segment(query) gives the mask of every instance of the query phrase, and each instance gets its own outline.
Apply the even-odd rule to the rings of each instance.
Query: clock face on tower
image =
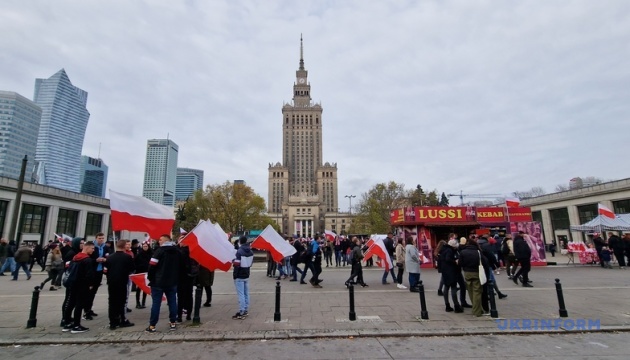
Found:
[[[306,80],[303,78],[299,78],[298,81],[300,84],[304,84]]]

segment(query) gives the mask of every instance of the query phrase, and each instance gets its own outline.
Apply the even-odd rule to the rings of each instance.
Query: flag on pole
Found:
[[[383,241],[380,237],[372,237],[365,245],[369,244],[369,247],[367,251],[364,255],[364,259],[368,259],[372,256],[375,255],[379,257],[381,261],[377,261],[378,266],[383,267],[388,271],[393,268],[393,264],[391,259],[386,249],[386,247]]]
[[[598,204],[598,214],[612,219],[615,219],[615,215],[614,212],[605,206],[601,204]]]
[[[325,230],[325,238],[329,241],[334,241],[336,239],[337,235],[337,234],[331,231],[327,230]]]
[[[119,231],[123,230],[147,232],[152,239],[157,239],[164,234],[170,234],[175,220],[173,209],[169,207],[156,203],[143,197],[124,194],[110,190],[110,202],[112,229],[114,231]]]
[[[225,235],[225,234],[209,221],[202,221],[181,240],[181,243],[189,247],[190,257],[196,260],[201,265],[209,270],[213,271],[217,269],[227,272],[231,267],[232,260],[235,258],[236,251]]]
[[[520,204],[520,200],[517,198],[506,198],[505,201],[506,207],[511,208],[518,207]]]
[[[270,251],[274,261],[279,262],[283,259],[296,253],[296,249],[288,242],[279,235],[271,225],[268,225],[260,235],[252,242],[251,247],[261,250],[266,250]]]
[[[149,283],[148,278],[148,273],[144,272],[146,273],[131,274],[130,276],[130,280],[140,289],[149,296],[151,293],[151,289],[149,285],[147,284]],[[163,302],[166,298],[167,297],[163,296],[162,300]]]
[[[184,229],[180,227],[180,234],[183,235],[187,234],[187,231]]]

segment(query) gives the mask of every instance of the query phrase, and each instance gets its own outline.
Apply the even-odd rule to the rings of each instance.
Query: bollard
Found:
[[[200,317],[200,309],[202,300],[203,290],[201,286],[197,284],[195,291],[195,298],[192,324],[195,325],[199,325],[201,324]]]
[[[348,286],[349,294],[350,309],[349,316],[349,320],[352,321],[356,321],[356,316],[354,302],[354,287],[352,283]]]
[[[37,313],[39,297],[40,292],[40,288],[39,286],[35,286],[33,292],[31,306],[30,313],[26,328],[31,328],[36,327],[37,321]]]
[[[274,322],[280,322],[281,320],[280,305],[281,294],[281,290],[280,281],[276,281],[276,288],[275,307],[274,318]]]
[[[424,286],[422,281],[419,281],[418,284],[419,293],[421,309],[421,319],[426,320],[430,319],[429,318],[425,299]]]
[[[560,280],[556,278],[555,283],[557,294],[559,305],[559,316],[562,317],[568,317],[568,313],[565,307],[564,299],[562,289],[562,287],[560,283]]]
[[[492,280],[488,280],[487,287],[488,285],[488,294],[490,305],[490,314],[492,318],[498,318],[498,311],[496,307],[495,295],[494,290],[494,281]]]

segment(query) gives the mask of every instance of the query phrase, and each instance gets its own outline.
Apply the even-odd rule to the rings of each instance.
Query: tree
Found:
[[[568,191],[569,189],[570,188],[566,185],[562,184],[558,184],[555,188],[555,191],[558,192]]]
[[[449,200],[447,196],[446,196],[444,192],[442,192],[439,204],[439,206],[449,206]]]
[[[411,206],[421,206],[426,205],[426,196],[421,186],[421,185],[418,184],[415,190],[409,191],[408,197],[411,204]]]
[[[186,201],[181,210],[178,209],[178,216],[176,216],[175,229],[181,227],[187,230],[194,228],[200,220],[205,220],[209,219],[214,222],[218,222],[224,231],[233,233],[254,229],[263,229],[269,224],[275,225],[275,221],[266,215],[266,208],[264,199],[255,193],[251,187],[243,184],[236,184],[228,181],[220,185],[208,185],[205,190],[198,190]]]
[[[440,201],[439,202],[437,192],[435,189],[427,194],[425,206],[438,206]]]
[[[372,234],[377,233],[386,233],[391,230],[390,221],[390,212],[394,209],[403,207],[408,204],[410,192],[405,189],[403,184],[398,184],[391,180],[388,184],[382,183],[377,184],[367,192],[362,194],[360,199],[356,207],[357,212],[349,231],[352,233]],[[420,194],[421,190],[420,185],[415,190],[416,194]]]
[[[545,195],[546,193],[545,189],[544,188],[537,186],[539,187],[532,187],[530,190],[526,191],[516,191],[511,194],[512,196],[522,200],[524,199]]]

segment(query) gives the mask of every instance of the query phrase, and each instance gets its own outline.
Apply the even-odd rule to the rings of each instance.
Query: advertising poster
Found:
[[[511,222],[511,228],[513,232],[513,239],[517,236],[519,231],[524,231],[524,238],[531,250],[531,265],[533,266],[546,265],[546,257],[544,243],[542,236],[541,224],[538,222]]]

